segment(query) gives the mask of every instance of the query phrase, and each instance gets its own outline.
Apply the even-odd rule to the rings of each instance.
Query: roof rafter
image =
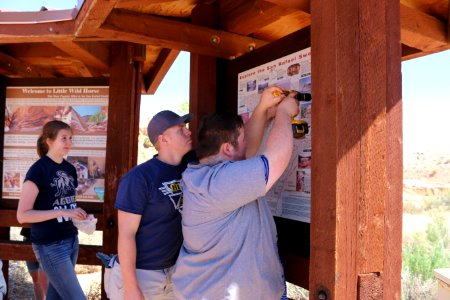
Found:
[[[74,32],[75,21],[69,21],[55,22],[31,24],[2,24],[0,27],[0,43],[22,43],[63,41],[72,40]]]
[[[96,31],[105,20],[113,9],[118,0],[111,0],[107,1],[103,0],[85,0],[83,5],[76,19],[76,25],[75,36],[79,37],[82,36],[94,36]]]
[[[124,40],[129,42],[145,44],[151,44],[167,48],[187,51],[216,57],[229,58],[234,58],[267,44],[267,42],[249,37],[213,29],[160,17],[151,16],[142,14],[136,14],[119,10],[113,10],[99,30],[98,35],[118,40]]]
[[[10,56],[0,51],[0,70],[7,74],[11,74],[15,76],[19,75],[19,76],[27,78],[46,77],[55,77],[54,75],[44,70],[42,70],[38,67],[32,66],[27,64],[20,60]]]
[[[400,3],[401,40],[401,42],[406,45],[420,50],[425,52],[429,52],[435,49],[444,47],[448,45],[446,26],[447,25],[437,19],[418,10],[406,6]]]
[[[152,67],[148,73],[143,77],[144,81],[145,89],[148,94],[154,94],[162,81],[164,77],[170,68],[180,52],[179,50],[173,50],[164,48],[161,51],[157,59]]]
[[[99,42],[95,43],[85,42],[57,42],[52,44],[66,53],[76,57],[80,59],[83,63],[87,65],[95,68],[103,72],[109,72],[110,48],[104,44]]]
[[[288,8],[284,6],[276,5],[267,1],[245,1],[240,5],[236,6],[221,16],[221,27],[225,28],[228,31],[235,32],[244,35],[248,35],[267,25],[271,24],[281,18],[297,11],[296,9]]]

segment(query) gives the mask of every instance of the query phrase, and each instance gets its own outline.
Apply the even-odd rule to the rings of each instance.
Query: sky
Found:
[[[82,0],[0,0],[0,10],[23,11],[39,11],[42,6],[44,6],[50,9],[70,9],[76,7],[78,2],[82,3]]]
[[[417,152],[428,151],[445,152],[450,155],[450,50],[406,61],[402,63],[402,83],[403,117],[403,143],[405,152]]]
[[[418,152],[431,150],[450,153],[450,122],[446,122],[450,117],[450,50],[402,62],[403,136],[404,152]],[[145,128],[150,117],[160,110],[169,109],[179,112],[180,104],[189,100],[189,53],[181,52],[154,95],[142,95],[140,125]],[[74,7],[83,0],[0,0],[0,10],[37,11],[44,5],[49,8],[58,9],[66,9]]]

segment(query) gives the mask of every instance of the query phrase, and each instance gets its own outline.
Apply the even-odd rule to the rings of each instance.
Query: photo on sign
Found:
[[[297,64],[290,65],[287,70],[287,75],[290,76],[296,75],[300,73],[300,65],[299,63],[295,63]]]
[[[268,87],[268,82],[263,83],[259,84],[258,85],[258,94],[262,94],[264,90],[264,89]]]
[[[75,167],[77,174],[78,187],[77,188],[77,197],[81,200],[94,200],[96,199],[103,200],[104,183],[105,171],[105,158],[103,157],[72,156],[68,156],[66,160]]]
[[[256,89],[256,80],[250,80],[252,81],[248,81],[247,84],[247,92],[251,91],[255,91]]]
[[[5,172],[3,178],[3,187],[7,189],[12,189],[19,188],[21,187],[20,172]]]
[[[311,167],[311,156],[309,155],[302,154],[298,155],[298,168],[301,169],[310,169]]]
[[[106,132],[107,124],[107,107],[99,106],[30,106],[8,105],[5,111],[5,132],[10,133],[40,133],[44,125],[48,122],[54,120],[62,121],[70,125],[74,133]]]
[[[299,80],[300,84],[299,92],[304,93],[311,93],[311,76],[307,76],[309,77],[305,77]]]

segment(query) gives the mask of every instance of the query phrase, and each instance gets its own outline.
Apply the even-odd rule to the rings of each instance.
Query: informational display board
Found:
[[[7,87],[6,94],[5,125],[4,130],[3,185],[2,198],[19,199],[22,184],[29,167],[39,158],[36,151],[36,143],[45,123],[52,120],[60,120],[70,125],[73,131],[73,146],[66,159],[76,167],[78,180],[77,200],[86,201],[103,201],[108,111],[108,102],[109,88],[102,86],[59,86],[55,87]]]
[[[274,216],[310,223],[311,181],[311,157],[312,153],[311,144],[311,101],[300,101],[300,114],[294,118],[308,123],[308,133],[299,139],[293,137],[294,143],[294,149],[287,169],[275,185],[264,198],[268,201]],[[294,90],[303,93],[311,93],[311,50],[308,48],[245,71],[238,74],[238,113],[243,117],[244,122],[248,120],[259,101],[262,92],[267,86],[275,85],[287,90]]]

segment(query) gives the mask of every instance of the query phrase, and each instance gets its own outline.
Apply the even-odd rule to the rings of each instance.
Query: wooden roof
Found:
[[[233,59],[303,28],[311,25],[310,0],[304,0],[112,0],[85,0],[80,9],[60,11],[44,11],[32,13],[24,13],[0,12],[0,74],[13,78],[42,77],[109,77],[111,43],[117,41],[125,41],[145,45],[145,53],[136,53],[137,59],[143,60],[143,92],[154,93],[165,74],[181,50],[228,59]],[[445,0],[400,0],[402,58],[408,59],[444,50],[450,48],[448,33],[449,21],[449,2]],[[53,21],[59,17],[66,21]]]

